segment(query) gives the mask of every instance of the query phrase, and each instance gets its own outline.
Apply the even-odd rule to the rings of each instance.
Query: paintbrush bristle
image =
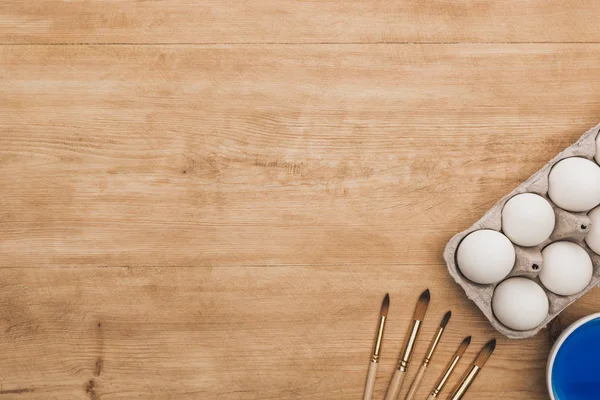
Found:
[[[456,353],[458,357],[459,356],[462,356],[468,347],[471,341],[471,336],[469,336],[465,338],[459,346],[459,347]]]
[[[423,321],[430,301],[430,293],[429,289],[426,289],[420,296],[417,303],[414,314],[414,319],[416,320]]]
[[[493,339],[486,344],[480,352],[475,360],[474,364],[478,367],[481,368],[483,367],[493,352],[495,348],[496,344],[496,339]]]
[[[381,308],[380,315],[387,317],[388,313],[390,300],[389,295],[390,294],[386,294],[382,302]]]
[[[443,317],[441,322],[440,325],[441,328],[445,328],[447,325],[450,319],[452,314],[451,311],[449,311],[445,313],[444,317]]]

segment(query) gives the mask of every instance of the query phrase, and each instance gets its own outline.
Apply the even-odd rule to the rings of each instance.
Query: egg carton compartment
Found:
[[[574,302],[600,283],[600,257],[589,248],[584,240],[592,224],[586,212],[570,212],[557,207],[548,196],[548,177],[551,169],[557,162],[570,157],[582,157],[595,162],[594,157],[596,150],[596,138],[600,132],[600,124],[582,135],[578,141],[561,152],[528,179],[500,200],[485,213],[483,217],[467,229],[455,235],[447,244],[444,253],[444,258],[450,274],[463,289],[468,297],[478,306],[496,330],[511,339],[521,339],[534,336],[570,304]],[[506,201],[521,193],[532,193],[540,195],[549,202],[555,212],[555,227],[549,238],[537,246],[531,247],[522,247],[514,244],[516,260],[513,268],[507,277],[494,284],[478,284],[467,279],[458,268],[456,260],[456,252],[461,241],[472,232],[483,229],[488,229],[502,232],[502,211]],[[549,313],[541,324],[534,329],[523,331],[514,330],[502,324],[495,316],[492,309],[492,299],[496,286],[508,278],[518,276],[525,277],[533,280],[542,287],[549,299]],[[583,291],[569,296],[560,296],[549,291],[540,281],[538,276],[543,268],[542,250],[548,245],[557,241],[571,241],[581,246],[590,256],[593,266],[593,275],[590,283]]]

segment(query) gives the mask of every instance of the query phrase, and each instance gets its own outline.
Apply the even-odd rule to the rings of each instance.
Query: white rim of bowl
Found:
[[[576,321],[563,331],[554,344],[550,352],[548,359],[546,372],[547,376],[546,383],[547,381],[547,389],[551,400],[558,400],[554,395],[552,384],[552,375],[553,365],[557,354],[560,348],[567,338],[578,328],[588,322],[592,320],[600,318],[600,313],[595,313],[582,318]]]

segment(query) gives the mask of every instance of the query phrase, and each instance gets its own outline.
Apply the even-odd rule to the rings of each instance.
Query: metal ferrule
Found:
[[[413,324],[407,341],[402,353],[398,367],[399,370],[403,372],[407,370],[412,354],[414,350],[418,333],[420,329],[421,324],[421,320],[413,320]]]
[[[480,370],[480,369],[477,365],[473,365],[472,367],[464,377],[461,382],[457,387],[452,393],[448,400],[460,400],[464,396],[467,391]]]
[[[423,364],[427,366],[431,359],[436,348],[440,341],[442,335],[445,329],[440,327],[437,332],[435,337],[430,346],[424,359]]]
[[[446,368],[444,373],[437,383],[435,388],[431,394],[433,397],[437,397],[438,395],[443,389],[446,384],[459,361],[461,357],[457,355],[455,355]]]
[[[380,355],[381,348],[383,337],[386,317],[382,315],[380,317],[380,321],[377,335],[376,340],[373,351],[372,360],[372,362],[378,363]]]

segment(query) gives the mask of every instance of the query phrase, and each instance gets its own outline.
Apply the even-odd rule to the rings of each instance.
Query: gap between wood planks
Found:
[[[230,45],[245,45],[249,46],[260,45],[466,45],[523,45],[546,44],[600,44],[600,41],[522,41],[506,42],[484,41],[477,42],[463,41],[379,41],[375,42],[190,42],[172,43],[168,42],[162,43],[142,42],[138,43],[120,42],[74,42],[24,43],[0,43],[0,46],[156,46],[207,46]]]
[[[75,266],[71,265],[61,266],[8,266],[0,267],[0,270],[5,269],[42,269],[46,270],[51,269],[129,269],[138,268],[142,269],[169,268],[241,268],[278,268],[283,267],[312,268],[316,267],[323,268],[341,268],[364,267],[374,268],[375,267],[393,267],[408,266],[415,267],[430,266],[445,267],[445,263],[408,263],[404,262],[384,263],[369,263],[358,262],[354,263],[320,263],[308,264],[304,263],[260,264],[229,264],[207,265],[89,265]]]

